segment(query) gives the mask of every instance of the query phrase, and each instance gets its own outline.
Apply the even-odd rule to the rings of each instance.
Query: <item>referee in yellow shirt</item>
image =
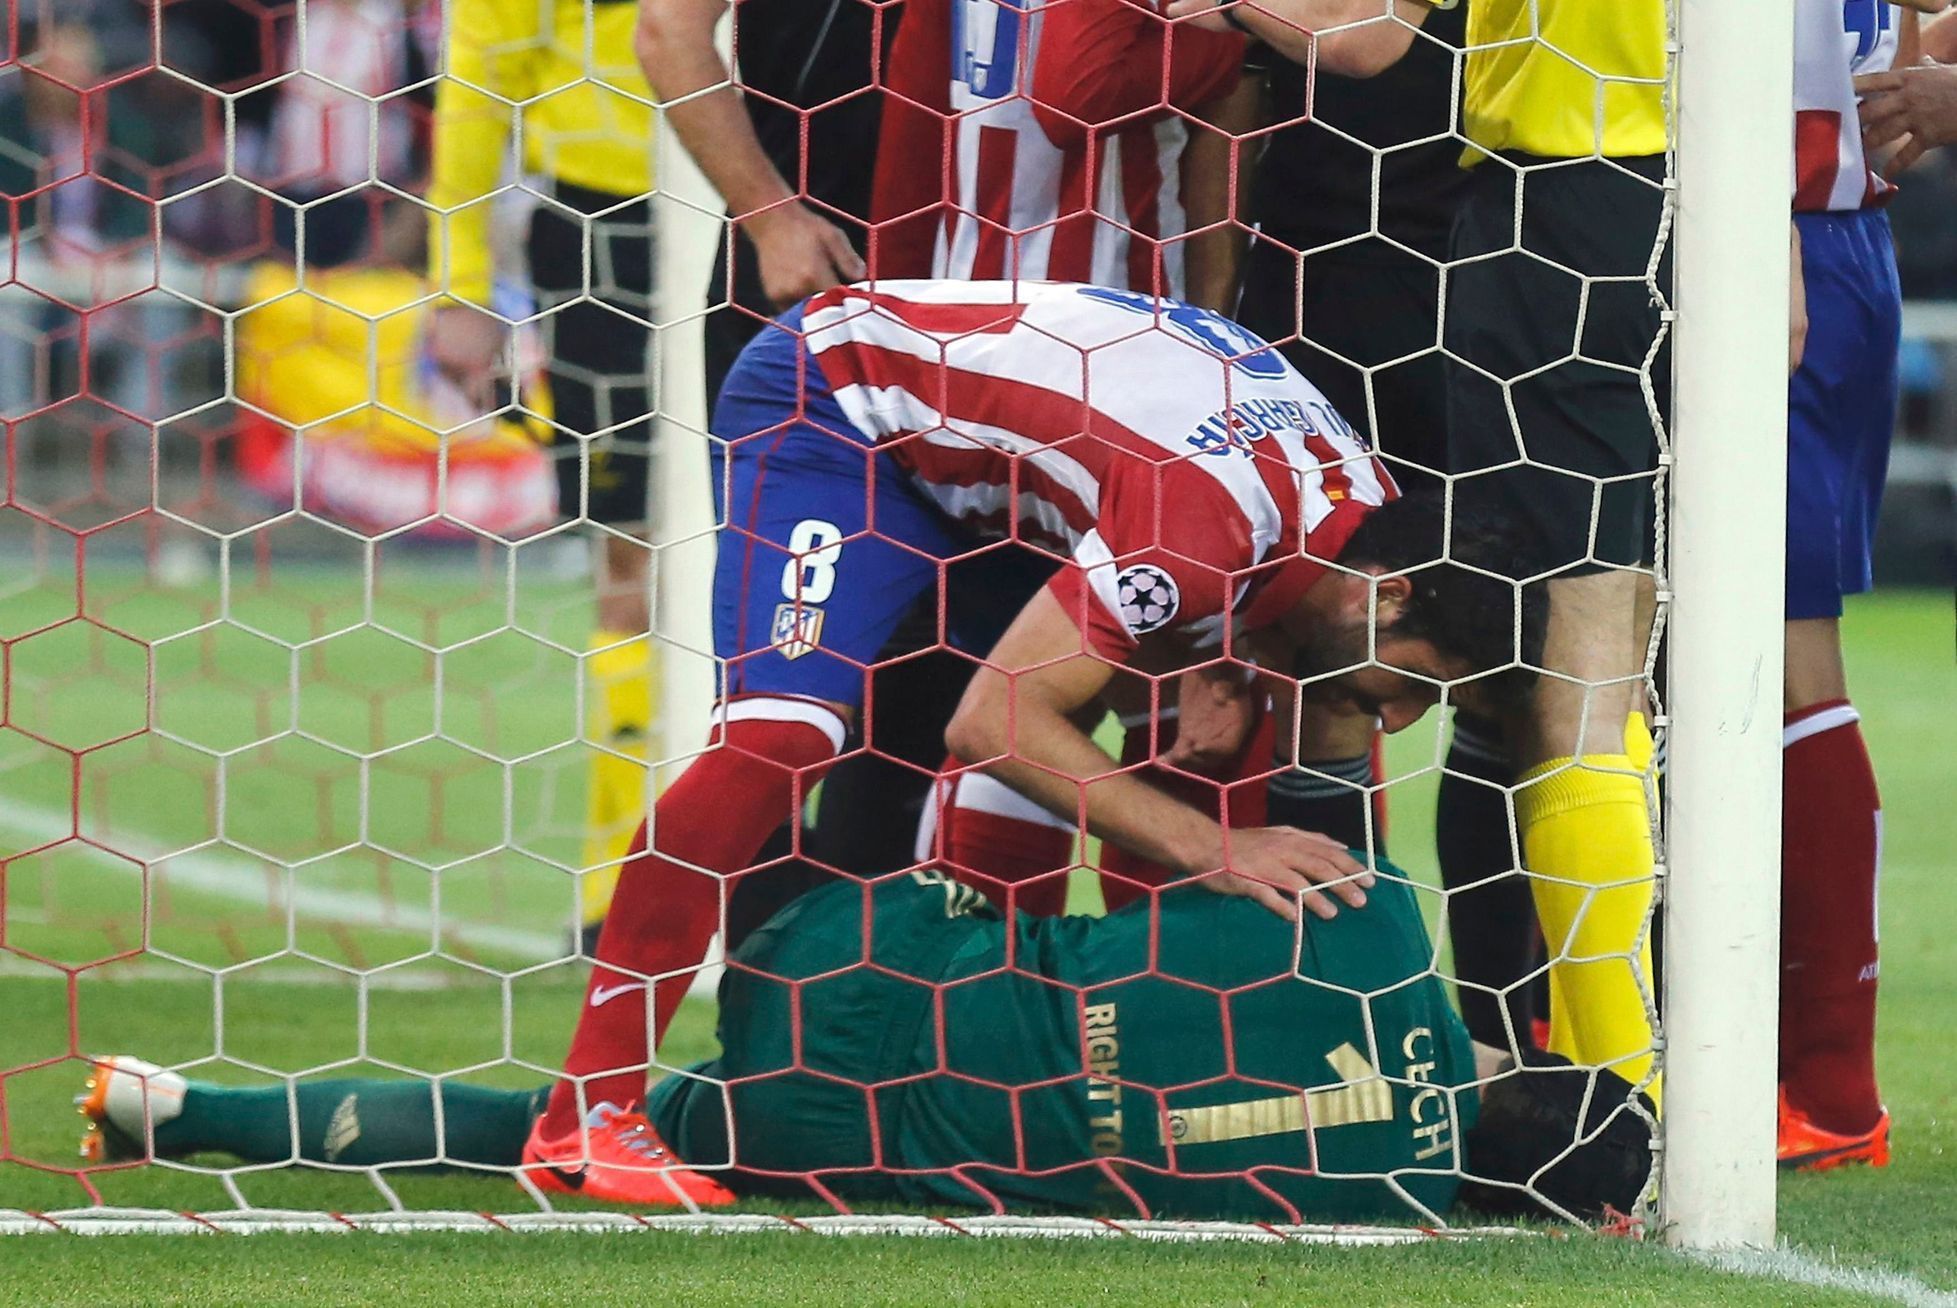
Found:
[[[1669,364],[1656,291],[1670,293],[1670,254],[1663,248],[1667,43],[1663,0],[1469,0],[1462,129],[1472,181],[1454,230],[1442,342],[1450,354],[1449,449],[1461,496],[1494,501],[1535,528],[1551,601],[1545,677],[1528,720],[1510,724],[1508,743],[1519,777],[1514,800],[1524,859],[1551,960],[1551,1049],[1585,1062],[1610,1064],[1635,1083],[1651,1070],[1649,916],[1654,860],[1644,775],[1651,761],[1643,670],[1651,617],[1651,562],[1658,415],[1669,416]]]
[[[1661,416],[1669,407],[1657,288],[1669,287],[1670,267],[1660,243],[1667,129],[1663,98],[1668,54],[1663,0],[1467,0],[1461,134],[1470,178],[1451,238],[1442,343],[1449,355],[1448,449],[1457,495],[1493,503],[1535,530],[1551,601],[1544,679],[1526,718],[1504,725],[1516,777],[1515,808],[1523,858],[1551,959],[1551,1049],[1639,1081],[1652,1068],[1648,918],[1654,860],[1643,776],[1651,758],[1642,673],[1649,623],[1653,488],[1657,446],[1646,368]],[[1239,25],[1295,60],[1324,60],[1333,41],[1342,66],[1384,69],[1408,49],[1431,6],[1404,0],[1176,0],[1169,13],[1206,26]]]
[[[602,918],[625,846],[644,813],[645,742],[651,711],[648,579],[648,460],[654,403],[649,379],[654,258],[652,239],[653,95],[633,55],[636,8],[630,0],[447,0],[444,73],[436,97],[430,207],[430,281],[450,298],[432,319],[436,363],[486,409],[497,407],[509,341],[507,322],[493,311],[492,214],[497,195],[525,176],[543,177],[543,197],[531,216],[525,253],[547,348],[548,424],[562,515],[591,529],[598,539],[597,621],[586,662],[591,762],[582,899],[587,930]]]

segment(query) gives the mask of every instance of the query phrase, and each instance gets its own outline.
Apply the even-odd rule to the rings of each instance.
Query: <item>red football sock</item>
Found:
[[[1784,736],[1784,781],[1780,1070],[1789,1101],[1824,1129],[1853,1135],[1874,1128],[1881,1110],[1874,1065],[1877,976],[1877,886],[1881,841],[1881,813],[1877,783],[1855,711],[1846,701],[1828,701],[1788,715]]]
[[[604,1101],[626,1106],[642,1098],[650,1052],[647,1041],[646,981],[655,976],[652,1046],[662,1037],[721,921],[729,877],[747,870],[769,836],[796,812],[802,798],[840,748],[843,724],[828,709],[797,700],[738,700],[727,709],[728,721],[654,806],[655,847],[627,861],[596,947],[594,966],[567,1059],[546,1110],[545,1134],[558,1135],[575,1128],[580,1116],[579,1083],[585,1109]],[[643,825],[632,847],[644,851]]]
[[[995,779],[978,772],[967,771],[939,782],[938,853],[956,879],[979,890],[995,903],[1037,916],[1055,916],[1065,911],[1068,871],[1073,864],[1076,830],[1073,824],[1054,816]]]

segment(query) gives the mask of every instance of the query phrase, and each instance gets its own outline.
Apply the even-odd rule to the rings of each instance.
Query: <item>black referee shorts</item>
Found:
[[[1299,258],[1291,251],[1313,241],[1300,236],[1295,244],[1282,237],[1254,240],[1247,254],[1237,321],[1276,345],[1309,381],[1318,387],[1347,421],[1370,435],[1404,489],[1439,484],[1433,475],[1447,469],[1447,372],[1439,350],[1440,274],[1436,265],[1382,241],[1370,240]]]
[[[554,198],[536,207],[526,242],[531,277],[541,310],[554,417],[551,442],[558,484],[560,512],[567,518],[630,528],[647,522],[653,403],[650,356],[654,261],[651,202],[555,183]]]
[[[1660,415],[1669,416],[1669,351],[1659,347],[1662,312],[1647,279],[1662,220],[1662,158],[1558,161],[1511,155],[1479,164],[1454,228],[1443,340],[1449,352],[1449,445],[1460,496],[1502,508],[1533,530],[1543,557],[1531,562],[1568,576],[1651,559],[1654,483],[1658,445],[1644,378],[1651,378]],[[1669,251],[1656,271],[1659,287],[1670,286]]]

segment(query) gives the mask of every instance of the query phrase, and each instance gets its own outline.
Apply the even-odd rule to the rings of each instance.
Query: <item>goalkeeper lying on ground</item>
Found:
[[[1106,917],[1020,918],[1010,927],[979,893],[926,871],[814,890],[782,910],[735,951],[721,985],[720,1057],[652,1085],[637,1132],[646,1168],[663,1168],[675,1203],[725,1204],[739,1194],[808,1194],[807,1176],[847,1201],[1286,1221],[1433,1216],[1461,1196],[1463,1174],[1532,1189],[1577,1216],[1632,1206],[1650,1169],[1649,1132],[1628,1085],[1611,1073],[1535,1067],[1500,1075],[1496,1051],[1474,1048],[1448,1001],[1412,891],[1385,868],[1367,909],[1288,924],[1253,902],[1180,886]],[[546,1093],[443,1084],[408,1081],[296,1081],[293,1088],[227,1089],[119,1058],[100,1063],[83,1103],[94,1157],[133,1158],[226,1151],[260,1163],[299,1160],[348,1167],[430,1164],[513,1167]],[[1522,1190],[1493,1185],[1468,1196],[1479,1208],[1526,1208]]]

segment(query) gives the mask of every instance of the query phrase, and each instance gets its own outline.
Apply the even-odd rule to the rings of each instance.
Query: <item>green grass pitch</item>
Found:
[[[234,570],[227,625],[205,626],[219,599],[213,586],[154,591],[137,574],[92,567],[84,607],[155,650],[78,623],[41,629],[74,609],[76,588],[59,578],[0,604],[0,639],[14,640],[0,755],[0,858],[47,843],[77,818],[84,836],[155,861],[145,882],[139,866],[76,843],[6,863],[0,961],[0,1154],[0,1207],[55,1211],[91,1202],[72,1174],[79,1051],[136,1052],[165,1063],[214,1058],[209,1075],[247,1081],[302,1070],[457,1073],[515,1085],[540,1081],[562,1054],[582,981],[559,957],[576,913],[572,883],[553,863],[576,861],[583,799],[573,662],[587,619],[576,588],[550,578],[385,561],[368,587],[354,569]],[[1866,1302],[1857,1292],[1739,1277],[1688,1264],[1651,1245],[1586,1237],[1394,1249],[742,1236],[435,1235],[27,1238],[0,1243],[0,1303],[576,1303],[651,1291],[688,1303],[845,1300],[852,1303],[1203,1302],[1751,1304]],[[1782,1180],[1782,1232],[1813,1259],[1917,1277],[1921,1293],[1957,1292],[1957,1087],[1945,1049],[1957,978],[1946,962],[1957,900],[1947,869],[1957,837],[1944,723],[1957,696],[1949,596],[1892,592],[1857,601],[1849,615],[1851,674],[1885,788],[1887,847],[1883,891],[1883,1085],[1896,1120],[1896,1163],[1888,1170]],[[1436,734],[1423,725],[1393,743],[1395,855],[1426,877]],[[145,1168],[91,1177],[105,1203],[187,1211],[235,1206],[215,1171]],[[371,1212],[385,1203],[361,1176],[271,1170],[234,1176],[255,1206]],[[399,1175],[391,1184],[412,1207],[521,1212],[528,1201],[500,1177]],[[709,1048],[711,1011],[696,1000],[682,1016],[668,1056],[684,1062]],[[57,966],[108,958],[73,984]],[[364,786],[353,755],[378,755]],[[445,650],[438,691],[427,646]],[[262,856],[302,865],[285,875]]]

